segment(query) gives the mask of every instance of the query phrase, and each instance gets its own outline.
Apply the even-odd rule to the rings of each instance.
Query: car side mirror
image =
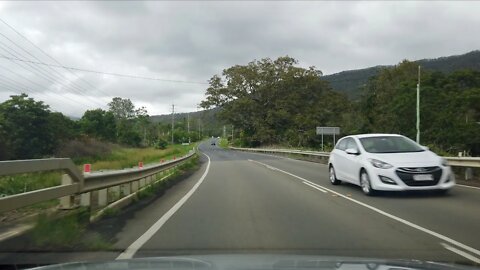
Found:
[[[355,155],[359,155],[360,154],[358,150],[351,148],[349,148],[345,150],[347,154]]]

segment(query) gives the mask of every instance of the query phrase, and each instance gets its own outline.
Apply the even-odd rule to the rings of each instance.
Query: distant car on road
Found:
[[[453,172],[445,159],[428,150],[428,148],[420,145],[405,136],[394,134],[363,134],[348,136],[340,139],[331,153],[328,164],[330,181],[333,185],[337,185],[344,181],[360,186],[365,194],[372,195],[377,191],[436,190],[445,193],[456,184]]]
[[[214,142],[212,142],[211,145],[214,146],[217,144]]]

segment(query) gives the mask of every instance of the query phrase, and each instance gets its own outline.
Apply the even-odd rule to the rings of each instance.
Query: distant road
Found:
[[[308,254],[383,258],[397,258],[470,263],[480,259],[480,190],[457,186],[447,197],[427,193],[403,194],[384,194],[378,197],[365,197],[359,188],[351,185],[333,186],[329,184],[327,167],[320,164],[266,155],[227,150],[205,143],[199,149],[210,158],[209,171],[205,172],[207,162],[190,187],[203,175],[203,181],[182,206],[172,213],[142,237],[141,246],[133,247],[121,255],[138,257],[179,254],[246,253],[275,253]]]

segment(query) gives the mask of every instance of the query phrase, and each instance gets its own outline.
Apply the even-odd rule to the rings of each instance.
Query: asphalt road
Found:
[[[446,196],[424,193],[403,194],[387,193],[377,197],[365,197],[359,188],[351,185],[333,186],[329,184],[327,167],[320,164],[267,155],[227,150],[205,143],[200,146],[206,162],[200,171],[185,182],[182,191],[176,193],[177,197],[162,205],[163,209],[156,211],[153,205],[149,211],[150,222],[132,221],[129,229],[124,230],[129,239],[124,243],[136,241],[119,258],[190,254],[263,253],[314,254],[319,255],[424,260],[468,264],[480,263],[480,189],[456,187]],[[180,205],[173,206],[188,192],[192,195]],[[138,230],[139,223],[145,228]]]
[[[480,265],[480,189],[457,186],[447,195],[437,195],[429,193],[384,193],[376,197],[366,197],[357,186],[345,184],[333,186],[329,183],[327,165],[269,155],[223,149],[208,142],[200,145],[202,164],[200,169],[168,190],[164,195],[142,206],[133,205],[111,220],[108,226],[95,224],[105,230],[111,230],[117,240],[112,249],[107,251],[25,253],[21,252],[5,253],[0,245],[0,265],[17,263],[34,264],[122,259],[154,256],[220,254],[285,254],[419,260],[476,265]]]

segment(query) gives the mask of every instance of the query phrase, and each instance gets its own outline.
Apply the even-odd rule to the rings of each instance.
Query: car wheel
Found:
[[[338,185],[342,182],[336,178],[336,176],[335,171],[333,166],[330,166],[329,171],[329,178],[332,185]]]
[[[360,177],[360,182],[362,190],[366,195],[371,196],[375,195],[375,191],[371,186],[371,184],[369,176],[365,170],[362,170]]]

